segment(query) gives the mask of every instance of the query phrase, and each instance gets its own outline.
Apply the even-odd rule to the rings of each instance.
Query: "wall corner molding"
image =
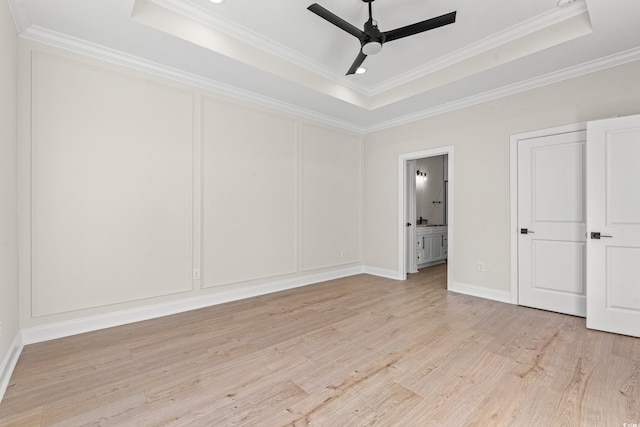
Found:
[[[514,304],[511,300],[511,293],[508,291],[493,289],[465,283],[454,281],[448,289],[448,291],[454,292],[467,295],[496,301],[505,303]]]
[[[363,273],[386,278],[397,280],[403,280],[399,275],[398,271],[385,269],[369,266],[364,266]]]
[[[18,332],[10,346],[6,355],[0,366],[0,403],[2,400],[9,384],[10,379],[17,363],[23,348],[23,341],[21,332]]]
[[[15,23],[16,29],[19,35],[28,29],[31,25],[31,18],[27,3],[26,1],[22,0],[8,0],[7,2]]]

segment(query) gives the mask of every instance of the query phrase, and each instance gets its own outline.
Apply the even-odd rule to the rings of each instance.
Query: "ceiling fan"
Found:
[[[456,11],[389,31],[381,32],[378,28],[377,21],[373,20],[372,15],[372,2],[375,0],[362,0],[363,2],[368,3],[369,17],[368,21],[364,23],[364,30],[359,29],[316,3],[309,6],[308,10],[347,32],[358,38],[361,44],[361,50],[346,75],[354,74],[361,65],[368,55],[372,55],[377,53],[381,50],[383,43],[388,42],[454,23],[456,18]]]

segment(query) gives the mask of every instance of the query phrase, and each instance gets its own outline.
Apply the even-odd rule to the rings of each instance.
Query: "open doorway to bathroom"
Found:
[[[415,189],[415,233],[414,242],[415,254],[409,253],[409,264],[407,272],[412,274],[420,269],[447,262],[448,242],[447,224],[448,190],[448,182],[447,171],[448,154],[412,160],[414,164],[416,184]]]
[[[452,247],[454,230],[453,211],[454,176],[453,172],[454,160],[454,150],[452,145],[435,149],[403,154],[398,157],[398,219],[398,256],[399,278],[403,281],[408,273],[416,272],[420,268],[447,262],[447,288],[452,279],[453,253]]]

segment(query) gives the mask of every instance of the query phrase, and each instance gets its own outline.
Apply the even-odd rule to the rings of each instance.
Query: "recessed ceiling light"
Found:
[[[367,69],[363,67],[359,67],[355,72],[357,74],[362,74],[366,73]]]
[[[557,2],[557,6],[560,7],[564,7],[568,6],[576,1],[574,0],[558,0]]]
[[[212,3],[216,4],[220,4],[225,2],[225,0],[208,0]]]

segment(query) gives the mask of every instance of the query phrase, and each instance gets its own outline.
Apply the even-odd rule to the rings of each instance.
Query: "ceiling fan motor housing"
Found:
[[[362,52],[366,55],[372,55],[377,53],[381,50],[384,43],[386,39],[385,35],[379,30],[377,26],[371,18],[364,25],[364,29],[363,34],[361,40]]]

